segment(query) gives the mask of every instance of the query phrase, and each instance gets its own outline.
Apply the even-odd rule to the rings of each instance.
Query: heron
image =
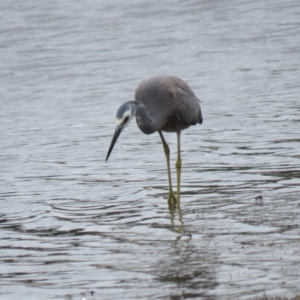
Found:
[[[181,131],[190,127],[191,125],[202,124],[203,120],[201,111],[200,102],[193,91],[185,81],[175,76],[169,75],[160,75],[144,79],[138,86],[135,92],[135,100],[126,102],[121,105],[117,111],[116,116],[116,128],[107,154],[106,161],[107,161],[112,151],[117,140],[121,133],[135,115],[138,128],[145,134],[152,134],[157,131],[162,142],[167,164],[167,168],[169,188],[168,204],[173,207],[180,205],[180,188],[181,170],[182,164],[180,150],[180,141]],[[173,192],[170,164],[170,150],[162,132],[175,132],[177,135],[177,160],[175,165],[177,174],[177,195]]]

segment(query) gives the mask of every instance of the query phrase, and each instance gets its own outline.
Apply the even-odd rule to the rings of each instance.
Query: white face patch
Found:
[[[120,119],[116,118],[115,121],[116,125],[118,126],[122,123],[123,119]]]
[[[125,119],[128,118],[127,124],[131,119],[132,117],[131,111],[125,111],[122,117],[123,118],[118,119],[120,118],[116,118],[115,121],[117,126],[122,125],[120,124],[124,123]]]

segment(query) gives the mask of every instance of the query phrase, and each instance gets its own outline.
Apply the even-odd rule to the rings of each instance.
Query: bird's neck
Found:
[[[149,114],[146,108],[141,102],[135,101],[136,103],[136,113],[135,111],[136,121],[138,126],[142,132],[146,134],[151,134],[158,130],[157,129],[155,125],[155,121]]]

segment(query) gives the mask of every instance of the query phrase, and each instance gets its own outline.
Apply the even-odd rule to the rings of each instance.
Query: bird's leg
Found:
[[[158,131],[159,134],[162,141],[165,154],[166,158],[168,172],[169,190],[169,197],[168,199],[169,207],[173,209],[176,205],[177,200],[175,195],[173,191],[172,184],[171,176],[170,163],[170,150],[168,144],[167,144],[161,131]]]
[[[176,166],[177,176],[177,201],[178,207],[180,204],[180,190],[181,172],[181,168],[182,164],[181,162],[180,145],[180,139],[181,131],[178,131],[177,134],[177,160],[175,166]]]

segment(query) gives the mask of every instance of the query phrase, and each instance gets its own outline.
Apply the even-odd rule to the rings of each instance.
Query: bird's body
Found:
[[[176,197],[172,189],[169,159],[169,148],[163,136],[162,131],[171,132],[176,132],[178,139],[178,156],[176,165],[177,171],[177,200],[179,205],[180,189],[180,175],[181,169],[180,146],[180,132],[192,125],[201,124],[203,120],[199,101],[188,84],[181,79],[177,77],[169,75],[151,77],[144,80],[139,84],[135,92],[135,101],[130,101],[123,104],[118,110],[116,116],[117,127],[108,152],[106,160],[107,160],[113,148],[115,143],[121,132],[135,115],[137,124],[142,132],[146,134],[151,134],[158,131],[164,146],[168,169],[169,187],[169,204],[176,202]]]
[[[148,113],[153,120],[155,120],[155,131],[160,130],[168,132],[176,132],[187,128],[191,125],[195,125],[198,123],[202,123],[202,116],[199,101],[192,90],[184,81],[177,77],[168,75],[170,76],[156,76],[143,80],[138,86],[135,93],[135,100],[141,102],[145,107]]]

